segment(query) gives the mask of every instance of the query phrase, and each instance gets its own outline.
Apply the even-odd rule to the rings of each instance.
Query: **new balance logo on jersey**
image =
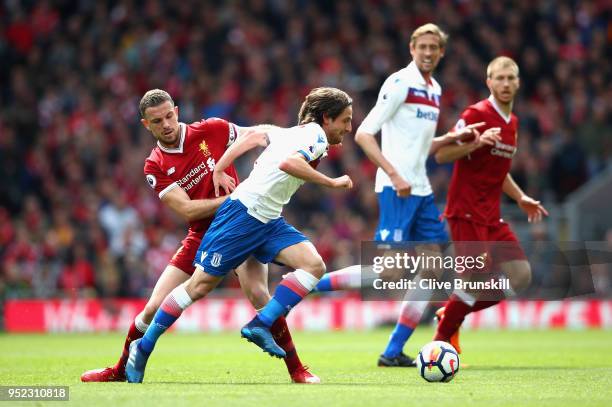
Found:
[[[168,176],[173,174],[176,170],[176,169],[174,166],[172,167],[169,169],[168,168],[167,174]]]
[[[416,117],[419,119],[424,119],[428,120],[435,121],[437,122],[438,118],[438,113],[431,111],[424,111],[419,108],[417,108]]]

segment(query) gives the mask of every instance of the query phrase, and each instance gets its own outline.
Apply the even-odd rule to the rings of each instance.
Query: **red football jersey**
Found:
[[[233,124],[221,119],[213,118],[190,124],[179,123],[180,142],[177,148],[170,149],[162,146],[159,142],[145,161],[144,171],[147,182],[158,194],[161,198],[174,187],[182,187],[191,199],[207,199],[214,198],[214,188],[212,180],[212,174],[216,162],[237,137],[237,129]],[[190,222],[190,232],[200,233],[207,230],[213,217]],[[224,170],[238,182],[238,176],[233,165]]]
[[[479,129],[480,133],[491,127],[500,127],[501,142],[497,142],[495,146],[484,146],[455,162],[449,190],[445,215],[449,218],[459,218],[487,225],[492,225],[500,223],[500,205],[503,183],[511,167],[512,158],[517,150],[518,124],[518,118],[513,114],[508,117],[495,105],[491,97],[468,107],[463,113],[455,128],[460,128],[466,125],[481,122],[487,123]]]

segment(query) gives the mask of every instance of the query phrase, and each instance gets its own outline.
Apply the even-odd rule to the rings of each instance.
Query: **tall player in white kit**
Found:
[[[343,136],[351,132],[352,100],[345,92],[334,88],[315,88],[308,94],[300,110],[298,126],[288,129],[278,129],[267,133],[255,131],[239,139],[228,148],[216,165],[213,174],[216,191],[228,180],[222,173],[238,157],[256,146],[266,147],[257,160],[250,175],[220,207],[198,250],[194,262],[196,270],[190,279],[173,290],[164,300],[142,338],[131,343],[126,375],[129,382],[142,382],[147,361],[158,339],[179,317],[188,306],[207,295],[227,273],[252,255],[264,264],[274,261],[294,269],[277,287],[273,297],[241,331],[241,335],[274,357],[286,357],[285,351],[274,341],[270,328],[276,320],[284,316],[312,290],[325,272],[325,265],[315,248],[304,235],[287,223],[281,215],[283,207],[302,184],[307,181],[333,188],[346,189],[352,187],[352,180],[346,175],[333,179],[315,170],[319,160],[325,156],[329,145],[341,144]]]
[[[370,160],[378,166],[375,187],[379,203],[379,222],[374,240],[381,242],[417,242],[424,243],[416,248],[438,251],[437,243],[446,243],[449,237],[434,201],[432,190],[426,171],[427,156],[441,147],[471,134],[480,124],[468,126],[459,132],[450,132],[434,139],[440,109],[441,87],[431,74],[443,56],[448,36],[435,24],[426,24],[413,31],[410,42],[410,50],[413,60],[408,66],[390,75],[381,87],[376,104],[358,128],[355,138]],[[410,301],[410,294],[422,299],[424,294],[410,293],[402,305],[398,321],[385,350],[378,359],[378,366],[415,367],[414,360],[403,353],[403,347],[417,325],[428,302],[424,301]],[[317,292],[349,289],[361,288],[361,265],[357,265],[324,275],[316,288]],[[380,130],[382,149],[374,137]]]

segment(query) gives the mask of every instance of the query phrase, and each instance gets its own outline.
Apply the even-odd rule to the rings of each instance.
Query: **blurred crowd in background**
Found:
[[[145,182],[142,166],[155,141],[139,123],[138,102],[146,89],[164,88],[175,98],[181,122],[216,116],[244,126],[265,123],[294,126],[301,101],[311,88],[324,85],[342,88],[354,98],[354,130],[373,105],[384,78],[410,62],[409,36],[417,26],[432,21],[451,34],[445,56],[434,75],[443,88],[439,135],[452,128],[463,108],[487,96],[485,69],[492,57],[502,54],[514,57],[520,66],[521,88],[514,107],[520,121],[519,150],[514,159],[512,174],[527,193],[548,203],[562,203],[568,195],[610,165],[612,149],[612,10],[607,0],[577,1],[531,0],[504,1],[450,0],[409,2],[396,0],[282,1],[278,0],[165,2],[160,0],[76,1],[6,1],[0,5],[0,246],[0,297],[33,297],[146,296],[186,232],[186,224],[166,209]],[[306,185],[285,209],[285,216],[313,240],[331,270],[359,262],[359,241],[372,239],[377,219],[377,203],[373,188],[375,169],[349,136],[341,148],[331,150],[329,159],[319,168],[330,175],[350,174],[356,186],[350,193],[323,191]],[[430,164],[431,178],[438,201],[443,204],[452,167]],[[253,156],[239,162],[239,172],[247,177]]]

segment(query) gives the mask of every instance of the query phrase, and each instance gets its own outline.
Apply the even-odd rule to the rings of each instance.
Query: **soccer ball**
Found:
[[[421,376],[429,382],[448,382],[452,380],[459,371],[459,357],[454,347],[447,342],[439,341],[434,341],[425,345],[419,353],[416,362],[418,371]]]

